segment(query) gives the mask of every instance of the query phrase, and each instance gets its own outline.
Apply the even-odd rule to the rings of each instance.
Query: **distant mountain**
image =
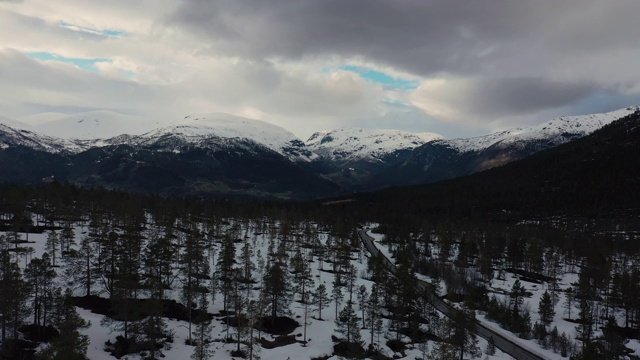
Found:
[[[512,161],[524,158],[540,151],[581,138],[614,121],[639,111],[639,107],[635,106],[607,113],[557,118],[542,124],[530,127],[512,129],[474,138],[432,141],[414,149],[404,161],[398,162],[384,169],[369,181],[369,187],[376,188],[397,185],[419,184],[454,178],[503,165]]]
[[[639,111],[637,106],[609,113],[559,118],[537,126],[513,129],[475,138],[446,140],[439,135],[427,133],[417,134],[393,130],[343,129],[316,133],[305,143],[286,130],[268,123],[225,114],[203,114],[187,116],[177,121],[153,120],[168,125],[141,132],[155,123],[148,120],[138,123],[136,117],[103,111],[66,116],[51,114],[29,118],[31,126],[0,117],[0,182],[38,182],[53,175],[56,179],[90,186],[97,185],[135,191],[168,194],[189,194],[194,195],[223,194],[293,198],[314,198],[401,185],[420,184],[458,177],[495,167],[580,138],[620,118]],[[129,127],[128,122],[136,122],[137,132],[126,134],[120,133]]]
[[[632,107],[633,112],[595,131],[589,135],[494,169],[438,183],[393,188],[361,195],[356,198],[378,210],[377,218],[386,217],[392,214],[397,218],[411,217],[415,214],[438,214],[444,217],[507,217],[515,219],[530,217],[570,216],[592,218],[632,218],[637,220],[640,215],[640,145],[640,110]]]
[[[310,161],[318,156],[306,149],[305,144],[294,135],[282,128],[265,122],[224,114],[199,114],[185,117],[182,121],[174,125],[157,129],[135,137],[123,137],[109,140],[108,143],[126,143],[132,145],[152,146],[158,149],[173,150],[177,147],[188,145],[199,147],[207,147],[219,139],[244,139],[266,147],[284,156],[293,161]]]
[[[444,138],[440,135],[431,133],[413,133],[396,130],[389,130],[354,128],[345,128],[337,130],[318,132],[313,134],[305,143],[310,149],[323,158],[338,162],[346,163],[363,160],[373,162],[383,161],[389,155],[399,151],[409,150],[428,142]]]
[[[69,181],[88,186],[96,185],[133,191],[165,194],[198,195],[226,194],[233,196],[251,196],[285,198],[308,198],[337,193],[339,187],[319,177],[298,164],[310,161],[316,155],[305,149],[304,144],[284,129],[259,121],[217,114],[186,117],[175,125],[157,129],[140,135],[121,135],[106,139],[62,139],[4,126],[0,126],[0,163],[4,171],[0,174],[0,181],[37,183],[43,178],[52,176],[61,181]],[[91,125],[101,129],[110,126],[98,120]],[[74,122],[66,118],[59,120],[67,127]]]
[[[128,115],[110,111],[101,110],[69,115],[64,115],[52,113],[26,118],[25,121],[33,122],[32,129],[37,132],[64,139],[78,139],[82,140],[97,139],[105,139],[117,136],[123,134],[141,134],[156,128],[162,123],[167,121],[151,120],[142,116]]]
[[[440,135],[431,133],[413,133],[396,130],[389,130],[354,128],[345,128],[337,130],[318,132],[313,134],[305,143],[309,149],[318,155],[314,164],[317,171],[334,180],[345,185],[357,188],[371,176],[397,163],[405,160],[411,153],[413,149],[431,141],[444,138]]]

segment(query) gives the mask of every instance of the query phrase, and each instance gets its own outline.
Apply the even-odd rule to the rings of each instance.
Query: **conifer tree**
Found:
[[[197,295],[198,308],[200,308],[199,317],[195,319],[197,323],[196,328],[196,338],[194,352],[191,356],[191,359],[196,360],[205,360],[210,358],[214,355],[214,351],[212,351],[211,346],[210,334],[212,329],[211,326],[210,321],[206,316],[208,305],[207,293],[202,292]]]
[[[360,333],[359,319],[356,314],[353,305],[352,301],[347,301],[347,305],[341,310],[338,318],[336,321],[337,328],[336,331],[343,336],[348,343],[357,344],[361,345],[362,341]]]
[[[377,330],[381,330],[382,326],[382,320],[380,312],[380,292],[378,284],[374,283],[372,286],[370,295],[367,302],[367,312],[368,318],[370,325],[370,344],[373,345],[374,343],[374,334]]]
[[[466,319],[473,318],[473,310],[463,310],[455,312],[452,319],[444,319],[441,324],[438,334],[440,342],[436,343],[430,356],[431,359],[463,359],[464,355],[468,355],[472,357],[480,357],[480,350],[478,346],[478,341],[473,328],[475,323],[472,321],[470,322]]]
[[[335,317],[337,320],[338,316],[339,307],[342,301],[344,296],[342,290],[342,285],[339,274],[335,274],[334,281],[333,279],[332,299],[335,303]]]
[[[319,314],[318,316],[318,320],[323,320],[322,315],[322,309],[328,304],[330,300],[327,293],[325,284],[320,284],[316,289],[313,295],[313,300],[317,310]]]
[[[89,237],[83,237],[80,244],[79,250],[71,253],[67,256],[67,263],[65,267],[65,276],[69,286],[84,288],[84,292],[86,296],[90,296],[92,287],[96,280],[96,276],[94,266],[94,261],[95,254]]]
[[[567,315],[569,320],[571,319],[571,315],[575,298],[574,295],[574,291],[573,287],[570,287],[566,289],[565,294],[565,312]]]
[[[223,239],[220,249],[216,265],[216,277],[220,285],[223,298],[223,310],[227,312],[229,303],[229,296],[233,288],[233,270],[235,263],[235,246],[233,238],[230,234],[226,234]]]
[[[366,329],[366,318],[365,313],[367,309],[368,303],[368,294],[367,289],[365,285],[361,285],[358,289],[357,296],[359,307],[361,311],[362,327],[364,329]]]
[[[593,317],[592,310],[591,301],[583,298],[580,300],[579,307],[580,325],[576,327],[577,336],[582,342],[582,353],[586,355],[587,350],[590,346],[593,338]]]
[[[75,233],[71,221],[66,221],[59,237],[60,241],[61,251],[61,256],[66,256],[70,251],[72,245],[75,245]]]
[[[18,330],[25,318],[30,312],[26,304],[30,293],[29,286],[24,280],[17,264],[11,260],[11,256],[8,250],[4,249],[0,251],[0,290],[0,321],[1,339],[3,345],[9,339],[14,340],[18,340]]]
[[[522,305],[523,299],[525,293],[525,289],[520,282],[518,278],[514,283],[510,295],[513,318],[515,321],[518,317],[520,312],[520,306]]]
[[[280,264],[277,262],[272,265],[267,267],[266,273],[264,279],[264,291],[269,300],[268,307],[271,313],[271,318],[274,323],[276,318],[287,310],[291,300],[290,297],[291,296],[290,292],[291,286],[287,277]]]
[[[616,331],[618,326],[616,319],[611,315],[602,329],[603,334],[602,338],[603,346],[603,354],[605,359],[623,359],[631,351],[624,345],[629,341],[623,337]]]
[[[46,322],[46,307],[47,303],[45,299],[50,295],[52,284],[52,282],[56,275],[55,271],[51,267],[48,254],[44,253],[42,258],[33,258],[25,270],[25,278],[30,286],[33,297],[33,307],[34,313],[33,324],[41,325],[41,319],[44,318],[42,322]]]
[[[205,246],[202,234],[194,223],[189,223],[189,232],[186,236],[184,243],[184,249],[181,261],[180,268],[182,276],[182,289],[181,296],[187,307],[187,312],[189,332],[189,343],[191,343],[191,328],[193,321],[192,317],[193,313],[192,309],[196,302],[196,297],[199,292],[205,291],[201,285],[201,280],[209,277],[209,270],[208,263],[204,257]]]
[[[49,230],[47,233],[47,239],[45,245],[45,250],[50,254],[52,262],[52,266],[57,266],[56,261],[58,257],[59,251],[58,253],[59,239],[57,233],[53,230]]]
[[[542,322],[547,325],[552,322],[555,315],[555,311],[552,297],[548,291],[545,291],[542,296],[539,303],[539,309],[538,311]]]
[[[56,318],[54,324],[60,334],[52,340],[49,346],[44,349],[37,357],[38,360],[87,360],[86,352],[89,344],[89,336],[81,334],[80,330],[88,328],[91,325],[78,314],[73,303],[71,290],[68,288],[63,297],[58,299],[57,304]]]

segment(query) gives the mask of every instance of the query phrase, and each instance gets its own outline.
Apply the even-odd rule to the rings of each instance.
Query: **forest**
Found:
[[[274,202],[262,200],[229,201],[222,199],[166,198],[96,188],[87,190],[70,184],[55,183],[36,187],[9,185],[0,186],[0,295],[1,359],[173,358],[222,359],[233,357],[252,359],[290,358],[293,345],[302,358],[419,359],[505,358],[494,342],[475,335],[475,324],[490,325],[534,347],[541,358],[604,359],[630,359],[640,347],[640,258],[634,221],[600,217],[552,215],[520,217],[503,215],[461,216],[456,211],[416,212],[410,207],[387,212],[375,196],[326,202]],[[373,237],[382,254],[373,257],[363,247],[359,230]],[[446,317],[433,306],[434,295],[458,310]],[[416,287],[416,278],[431,285],[427,288]],[[385,256],[393,262],[395,272],[388,271]]]

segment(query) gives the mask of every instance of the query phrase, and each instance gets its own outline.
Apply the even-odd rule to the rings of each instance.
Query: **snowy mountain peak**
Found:
[[[23,124],[16,121],[10,121],[3,117],[0,121],[0,149],[4,149],[9,147],[22,146],[28,147],[38,151],[55,152],[59,152],[78,147],[75,143],[71,141],[39,134],[30,130],[28,125]]]
[[[576,138],[586,136],[612,122],[634,113],[640,111],[639,106],[633,106],[606,113],[572,116],[565,116],[559,117],[535,126],[514,128],[478,137],[447,140],[442,140],[441,142],[461,152],[479,151],[495,145],[500,145],[504,146],[520,142],[526,142],[542,140],[550,141],[558,145]]]
[[[37,122],[33,126],[35,131],[51,136],[67,139],[80,139],[84,140],[95,139],[105,139],[117,136],[123,134],[141,134],[148,131],[158,126],[158,122],[154,122],[144,117],[140,116],[128,115],[110,111],[106,111],[100,110],[64,116],[57,116],[53,113],[48,117],[52,120],[47,121],[45,117],[39,118],[33,117],[32,121]]]
[[[317,156],[304,148],[304,143],[291,133],[280,127],[266,122],[220,113],[211,114],[201,114],[185,116],[182,120],[172,125],[156,129],[142,135],[143,138],[151,139],[169,136],[177,137],[189,143],[196,144],[206,139],[214,137],[226,139],[245,139],[264,146],[289,158],[296,161],[309,161]]]
[[[371,160],[379,160],[384,156],[400,150],[410,150],[431,141],[442,139],[441,135],[430,133],[413,133],[397,130],[352,128],[344,128],[336,130],[317,132],[312,135],[305,143],[311,150],[324,157],[334,160],[344,161],[369,158]]]

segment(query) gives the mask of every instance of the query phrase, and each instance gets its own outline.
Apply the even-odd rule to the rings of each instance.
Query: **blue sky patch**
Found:
[[[59,26],[70,30],[83,32],[114,38],[121,38],[127,35],[125,31],[113,29],[100,29],[89,27],[76,25],[62,21],[61,21]]]
[[[103,58],[81,59],[83,58],[70,58],[57,55],[52,53],[46,52],[30,52],[26,54],[32,58],[37,60],[46,61],[50,61],[50,60],[63,62],[72,64],[84,70],[94,72],[98,72],[98,68],[96,66],[97,63],[104,62],[111,62],[111,60]]]
[[[364,66],[345,65],[338,68],[339,69],[352,72],[358,75],[365,80],[381,84],[384,86],[401,90],[414,90],[418,88],[421,83],[417,80],[411,80],[395,77],[383,72],[372,69]]]

